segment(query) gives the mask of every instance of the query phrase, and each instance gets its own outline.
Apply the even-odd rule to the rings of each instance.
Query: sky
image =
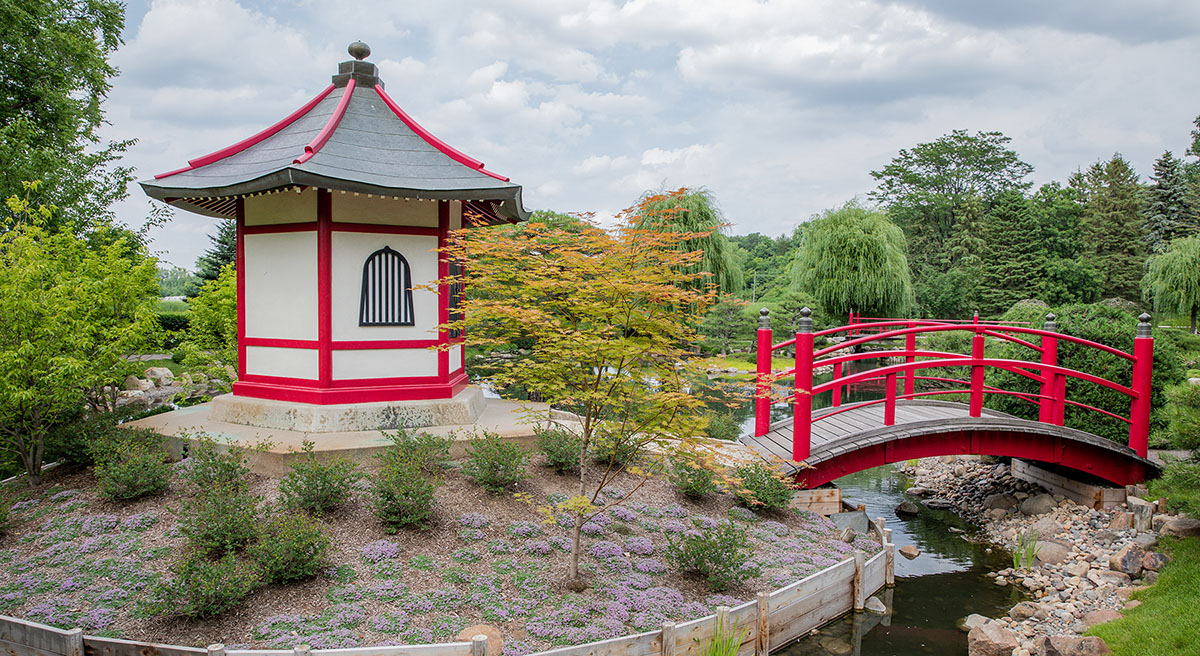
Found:
[[[1200,3],[1177,0],[1011,0],[992,2],[957,0],[547,0],[402,2],[388,1],[129,0],[123,46],[111,58],[121,71],[107,100],[105,138],[138,140],[125,159],[141,179],[185,165],[187,160],[239,141],[281,119],[326,87],[352,40],[369,43],[390,97],[433,134],[523,186],[526,208],[614,215],[648,190],[704,186],[714,195],[734,234],[784,235],[815,214],[864,195],[876,186],[869,172],[883,168],[898,152],[955,130],[1004,132],[1022,159],[1033,165],[1035,184],[1061,179],[1119,151],[1145,179],[1164,149],[1182,157],[1200,107],[1200,90],[1193,73],[1200,59]],[[171,223],[153,232],[153,248],[165,263],[192,268],[218,221],[179,210]],[[117,217],[140,226],[151,201],[135,185]]]

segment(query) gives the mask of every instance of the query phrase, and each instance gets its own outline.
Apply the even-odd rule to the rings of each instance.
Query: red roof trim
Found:
[[[375,90],[387,106],[415,133],[432,146],[455,161],[468,167],[505,182],[510,182],[509,178],[484,169],[483,163],[459,151],[438,138],[416,122],[388,96],[380,85],[375,85]]]
[[[345,113],[356,85],[355,80],[350,78],[338,104],[326,125],[305,148],[305,153],[294,160],[293,164],[302,164],[310,159],[326,144],[333,134]]]
[[[161,179],[198,168],[238,153],[268,138],[294,122],[296,120],[310,111],[334,89],[334,85],[330,84],[326,89],[304,105],[277,123],[254,135],[235,144],[201,157],[189,160],[189,166],[165,173],[155,175],[154,179]]]

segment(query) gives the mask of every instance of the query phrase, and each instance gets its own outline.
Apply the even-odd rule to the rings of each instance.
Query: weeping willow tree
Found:
[[[647,192],[641,197],[639,205],[642,210],[635,218],[636,229],[683,233],[688,232],[703,233],[695,238],[682,241],[678,247],[681,251],[690,252],[701,251],[704,257],[690,267],[689,273],[705,272],[712,274],[701,285],[715,285],[720,292],[726,294],[740,291],[744,284],[742,271],[733,256],[732,248],[724,233],[725,225],[724,218],[711,193],[703,188],[682,188],[673,192]]]
[[[794,282],[799,290],[815,298],[823,312],[833,316],[844,316],[853,310],[868,316],[899,316],[907,312],[912,302],[913,292],[903,232],[880,212],[871,211],[853,204],[847,204],[812,221],[807,228],[805,242],[799,250],[794,271]]]
[[[1142,284],[1146,298],[1153,300],[1156,311],[1177,312],[1190,316],[1190,329],[1192,333],[1197,333],[1197,315],[1200,308],[1200,235],[1173,240],[1165,253],[1151,257]]]

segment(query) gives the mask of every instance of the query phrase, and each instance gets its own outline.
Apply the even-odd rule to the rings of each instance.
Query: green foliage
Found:
[[[1183,162],[1173,156],[1170,151],[1166,151],[1154,164],[1153,184],[1148,186],[1145,211],[1145,226],[1146,242],[1151,253],[1164,253],[1174,240],[1195,235],[1200,228],[1199,208],[1193,207],[1189,192],[1187,175]]]
[[[1161,476],[1148,482],[1149,490],[1152,498],[1166,498],[1171,511],[1184,513],[1193,517],[1200,517],[1200,462],[1193,461],[1171,460],[1166,463]]]
[[[330,542],[319,522],[303,513],[279,513],[270,517],[263,526],[257,541],[249,547],[248,554],[257,564],[264,581],[268,583],[286,583],[314,577],[326,566]]]
[[[201,281],[195,275],[180,267],[165,267],[159,266],[157,270],[157,277],[159,284],[159,296],[166,297],[189,296],[194,295]]]
[[[198,370],[208,376],[210,384],[217,384],[222,381],[227,385],[233,382],[229,369],[238,370],[237,325],[237,274],[232,266],[226,266],[217,278],[204,284],[197,295],[189,304],[191,310],[188,331],[180,347],[185,354],[184,363],[190,370]]]
[[[912,289],[903,233],[882,214],[850,204],[826,214],[810,223],[805,243],[798,253],[796,265],[796,281],[799,289],[815,297],[819,306],[825,313],[837,316],[847,316],[852,309],[869,316],[904,316],[912,302]]]
[[[160,492],[168,487],[172,471],[162,436],[152,431],[144,429],[125,429],[113,427],[111,430],[95,435],[89,445],[89,450],[95,466],[95,473],[101,494],[109,499],[127,501]]]
[[[1070,182],[1078,190],[1083,201],[1081,224],[1084,248],[1083,253],[1095,266],[1099,274],[1098,282],[1102,298],[1120,297],[1129,300],[1139,299],[1139,285],[1146,257],[1142,213],[1144,201],[1143,189],[1131,165],[1118,154],[1106,163],[1097,162],[1084,173],[1076,173]]]
[[[704,576],[711,591],[721,591],[761,574],[760,568],[752,561],[753,554],[747,529],[727,520],[721,522],[714,528],[688,531],[677,537],[668,536],[667,558],[679,569],[686,572],[695,572]]]
[[[709,415],[709,422],[704,433],[711,439],[727,441],[737,441],[741,433],[741,425],[733,414],[729,412],[714,412]]]
[[[673,458],[668,473],[669,478],[679,491],[686,496],[695,499],[700,499],[719,490],[715,473],[694,458],[684,457]]]
[[[740,481],[733,493],[739,504],[755,510],[780,510],[788,507],[796,490],[779,472],[760,463],[739,467],[735,470],[735,476]]]
[[[643,444],[634,437],[622,434],[612,427],[608,426],[603,428],[593,436],[588,447],[588,452],[594,463],[613,470],[621,470],[636,462],[643,454]]]
[[[701,286],[714,285],[722,293],[732,293],[741,289],[743,284],[743,274],[733,257],[724,231],[725,221],[713,195],[705,188],[684,188],[673,193],[647,192],[641,198],[640,210],[635,219],[635,225],[638,229],[697,234],[679,243],[678,248],[683,252],[702,252],[702,260],[686,268],[690,272],[704,272],[712,276],[698,280]]]
[[[1037,297],[1046,261],[1038,222],[1028,200],[1017,191],[1008,191],[999,195],[990,211],[984,217],[980,227],[988,246],[982,257],[982,272],[979,295],[981,313],[987,317],[1006,312],[1016,301]]]
[[[1142,284],[1146,296],[1153,299],[1156,311],[1177,312],[1189,316],[1191,333],[1197,333],[1197,315],[1200,310],[1200,234],[1172,241],[1165,252],[1151,257]]]
[[[530,453],[518,444],[491,431],[484,431],[483,436],[470,441],[466,449],[466,460],[462,467],[462,472],[490,493],[499,493],[508,490],[529,476],[526,469]]]
[[[700,327],[700,332],[703,339],[702,346],[708,351],[726,355],[732,350],[750,347],[755,334],[756,321],[746,310],[748,302],[730,297],[722,297],[705,315]]]
[[[413,460],[421,470],[427,473],[434,474],[443,469],[449,461],[452,436],[441,436],[424,432],[410,432],[402,427],[391,433],[382,430],[383,435],[391,441],[393,445],[385,452],[388,458],[399,457],[402,453],[406,459]]]
[[[192,441],[181,476],[190,486],[194,493],[202,494],[207,490],[223,486],[231,486],[241,489],[248,489],[248,478],[250,471],[244,451],[234,447],[218,445],[213,439],[205,435],[199,435]]]
[[[355,484],[362,476],[358,471],[356,464],[343,456],[319,459],[314,452],[315,444],[306,439],[302,446],[302,455],[293,457],[289,474],[280,483],[281,503],[286,507],[321,515],[340,506],[350,498]]]
[[[0,448],[20,457],[33,484],[39,480],[45,437],[51,427],[73,420],[85,404],[96,410],[113,410],[128,364],[124,358],[157,342],[153,308],[155,287],[153,260],[133,261],[126,255],[143,251],[120,239],[107,246],[91,245],[69,233],[49,233],[33,221],[0,234],[0,358]],[[19,206],[26,216],[41,215],[15,199],[10,199],[10,209]]]
[[[256,537],[259,520],[258,503],[260,499],[250,493],[248,481],[249,471],[244,454],[240,450],[229,448],[221,449],[210,439],[201,438],[195,442],[181,475],[188,487],[188,493],[183,502],[179,522],[181,531],[194,549],[215,556],[241,549]]]
[[[260,585],[261,579],[259,574],[250,563],[240,560],[235,554],[229,553],[217,560],[211,560],[201,553],[192,551],[171,567],[174,577],[155,586],[156,602],[150,604],[148,610],[156,614],[168,614],[199,619],[213,617],[235,607],[251,592]]]
[[[702,656],[736,656],[747,632],[739,630],[737,621],[734,622],[732,627],[725,627],[723,616],[718,616],[718,621],[711,639],[702,652]]]
[[[1178,448],[1190,449],[1196,452],[1200,452],[1200,385],[1193,385],[1187,382],[1168,388],[1166,397],[1168,402],[1166,408],[1172,445]]]
[[[561,474],[566,474],[579,471],[583,440],[575,433],[567,429],[534,427],[534,431],[537,439],[537,448],[546,460],[547,465]]]
[[[397,442],[377,455],[381,467],[373,480],[372,499],[376,515],[382,522],[386,531],[392,534],[409,525],[423,526],[433,512],[434,493],[439,481],[426,470],[427,462],[423,462],[420,457],[405,451],[401,443]]]
[[[1039,537],[1037,531],[1030,529],[1017,534],[1017,544],[1012,553],[1013,570],[1018,570],[1023,567],[1028,568],[1032,568],[1040,548],[1038,544]]]
[[[226,268],[236,269],[236,223],[232,221],[219,221],[215,234],[209,235],[210,246],[196,261],[196,278],[201,285],[211,281],[219,280],[221,275]]]

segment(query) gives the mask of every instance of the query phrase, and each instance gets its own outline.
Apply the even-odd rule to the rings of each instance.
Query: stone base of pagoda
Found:
[[[450,398],[337,404],[312,404],[250,397],[235,394],[219,396],[213,399],[210,417],[215,421],[263,428],[312,433],[331,433],[355,431],[393,430],[399,428],[416,428],[434,426],[467,425],[476,423],[486,404],[482,391],[477,387],[466,387]]]

